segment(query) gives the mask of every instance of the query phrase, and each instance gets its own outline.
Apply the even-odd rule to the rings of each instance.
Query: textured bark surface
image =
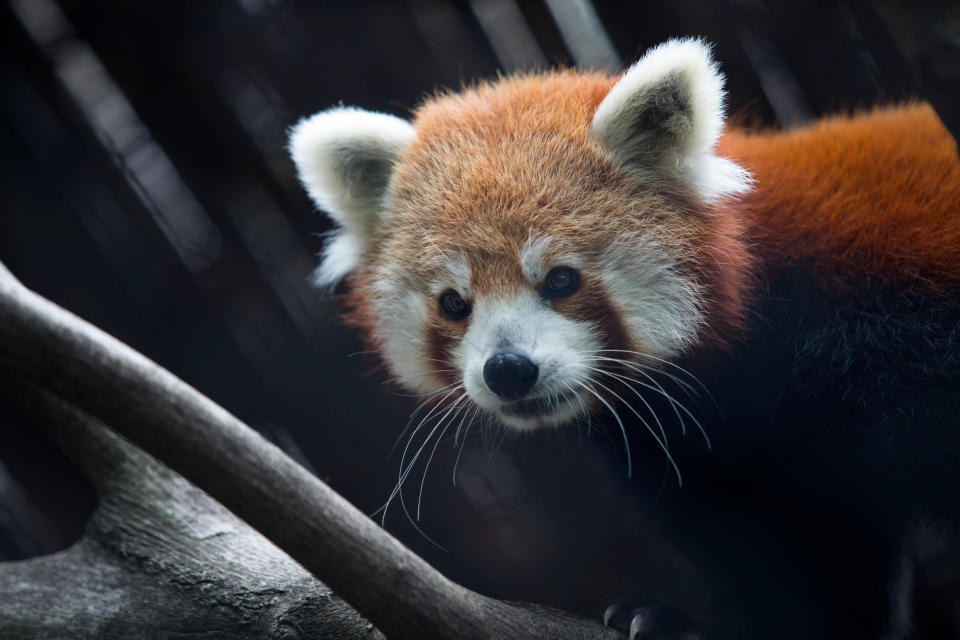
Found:
[[[476,594],[446,579],[331,489],[243,423],[179,379],[115,339],[23,287],[0,264],[0,365],[7,375],[37,384],[96,418],[180,474],[252,526],[312,574],[325,582],[393,640],[408,638],[614,638],[620,635],[596,623],[548,609],[513,605]],[[63,578],[53,566],[44,579],[13,575],[20,563],[5,564],[0,584],[4,592],[24,582],[58,591]],[[121,580],[121,574],[105,574],[80,583],[82,587],[95,589]],[[119,610],[138,609],[137,615],[150,615],[150,597],[138,603],[113,602]],[[161,529],[146,528],[144,541],[162,543]],[[204,571],[199,571],[189,583],[199,590]],[[113,518],[133,528],[136,516]],[[216,547],[216,527],[204,533]],[[126,529],[103,531],[110,539]],[[233,554],[226,566],[241,560]],[[82,552],[93,553],[101,547],[86,548]]]
[[[32,638],[100,639],[214,637],[279,639],[315,638],[376,640],[385,636],[273,544],[183,478],[86,415],[49,394],[14,386],[15,393],[35,420],[72,457],[96,485],[100,501],[81,541],[62,552],[29,560],[0,564],[0,637],[7,639]]]

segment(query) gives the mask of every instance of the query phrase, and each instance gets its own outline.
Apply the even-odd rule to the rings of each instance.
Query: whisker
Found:
[[[657,442],[674,468],[678,479],[678,483],[682,488],[682,476],[678,467],[665,443],[657,436],[653,429],[645,419],[628,403],[621,396],[605,385],[594,379],[593,382],[601,387],[618,399],[639,418],[651,435]]]
[[[637,361],[618,358],[612,358],[608,356],[592,356],[587,359],[602,360],[619,363],[623,365],[628,366],[638,371],[646,371],[651,372],[668,377],[682,388],[688,396],[694,399],[700,399],[703,395],[689,383],[683,380],[677,376],[668,372],[661,368]]]
[[[590,413],[588,412],[580,394],[575,391],[570,385],[562,381],[561,382],[571,393],[577,400],[582,410],[582,416],[586,417],[587,421],[587,436],[589,437],[591,430],[591,422]],[[583,433],[579,430],[582,425],[582,422],[578,420],[577,424],[578,426],[578,434]]]
[[[676,400],[660,388],[655,388],[640,381],[634,381],[641,385],[663,395],[685,413],[696,426],[704,439],[708,450],[712,450],[712,442],[701,422],[683,403]]]
[[[629,442],[624,424],[614,409],[613,406],[589,386],[582,382],[577,382],[593,395],[610,410],[612,414],[619,424],[624,441],[626,453],[628,472],[627,477],[632,479],[632,458],[629,445]]]
[[[474,404],[474,411],[471,413],[465,412],[455,432],[454,437],[454,446],[457,445],[460,434],[465,422],[469,415],[471,422],[479,410],[479,405]]]
[[[406,504],[402,489],[400,489],[399,496],[402,509],[408,520],[415,530],[419,533],[429,542],[441,550],[447,553],[452,553],[449,549],[440,544],[427,534],[412,517]]]
[[[669,404],[676,415],[680,424],[682,437],[686,435],[686,425],[684,420],[675,405],[677,402],[659,383],[656,379],[642,370],[634,367],[634,363],[624,360],[603,357],[591,358],[591,359],[614,362],[628,367],[632,370],[642,375],[658,388],[662,395],[667,398]],[[614,374],[623,379],[642,384],[641,382],[631,377],[620,374]],[[646,400],[635,390],[634,391],[642,400]],[[614,375],[611,371],[607,373]]]
[[[456,486],[456,475],[459,461],[464,449],[466,441],[470,428],[473,424],[473,422],[480,410],[478,404],[474,409],[463,435],[453,469],[452,477],[453,485]]]
[[[370,354],[375,355],[379,355],[379,352],[375,350],[361,350],[347,354],[346,358],[351,358],[360,355],[365,355]]]
[[[656,391],[666,397],[680,420],[685,435],[685,425],[682,417],[677,412],[677,408],[685,412],[690,419],[694,422],[705,441],[708,450],[712,450],[712,442],[700,420],[681,402],[668,393],[652,376],[642,371],[638,371],[643,375],[657,387]],[[635,382],[642,384],[639,380]]]
[[[373,516],[382,511],[382,518],[381,523],[385,524],[386,517],[389,506],[393,499],[401,489],[402,485],[411,471],[416,461],[442,422],[442,418],[433,428],[427,436],[423,443],[414,455],[408,465],[404,469],[407,453],[413,440],[418,432],[438,407],[440,407],[440,402],[431,409],[431,410],[421,421],[411,434],[401,456],[400,471],[398,475],[398,481],[388,498],[385,504],[371,515]],[[455,400],[454,405],[467,395],[464,393]],[[444,399],[457,390],[455,389],[444,397]]]
[[[456,381],[438,389],[427,393],[420,393],[408,394],[397,392],[390,392],[391,395],[410,398],[429,398],[443,392],[445,390],[462,383],[460,381]],[[393,381],[388,381],[382,384],[385,385]],[[455,370],[442,370],[451,372]],[[440,370],[434,370],[437,371],[442,371]]]
[[[603,360],[607,362],[615,362],[631,368],[639,373],[641,371],[651,371],[658,375],[665,376],[677,384],[691,399],[698,400],[702,398],[702,394],[698,391],[688,382],[658,367],[633,360],[625,360],[621,358],[611,358],[607,356],[587,356],[586,360]]]
[[[456,381],[451,383],[437,389],[433,391],[423,394],[414,394],[414,397],[432,397],[438,395],[444,391],[453,387],[462,385],[462,381]]]
[[[696,426],[704,439],[708,449],[712,449],[712,443],[705,429],[699,419],[682,403],[666,392],[650,375],[643,371],[634,369],[639,373],[655,384],[656,387],[638,380],[625,376],[621,376],[634,382],[634,383],[649,389],[665,397],[669,401],[676,412],[678,408],[683,411]],[[619,361],[621,364],[632,365],[638,364],[627,361]],[[685,434],[685,425],[682,417],[678,416]],[[654,371],[663,372],[653,369]]]
[[[589,436],[592,430],[592,421],[591,412],[587,409],[585,404],[580,397],[580,394],[574,392],[578,399],[582,408],[587,419],[587,435]]]
[[[684,368],[677,364],[650,354],[630,350],[616,349],[601,349],[597,352],[613,352],[630,353],[654,360],[675,368],[688,376],[695,381],[711,400],[716,404],[716,401],[709,390],[699,378]]]
[[[665,376],[678,385],[689,397],[695,401],[702,399],[702,394],[690,384],[682,379],[660,368],[654,367],[640,363],[632,362],[632,364],[645,371],[649,371]]]
[[[410,413],[408,421],[396,439],[388,453],[387,458],[392,456],[400,442],[408,431],[416,416],[422,409],[433,400],[430,396],[422,402]],[[435,405],[423,419],[420,424],[430,416],[436,409],[440,407],[444,400],[462,387],[462,383],[455,383],[454,388],[449,391],[444,397],[437,401]],[[440,395],[438,394],[452,385],[448,385],[430,395]],[[410,437],[412,438],[416,431]]]
[[[449,423],[439,433],[424,470],[424,475],[420,485],[417,507],[417,516],[414,520],[405,501],[403,486],[413,469],[419,457],[437,430],[445,421],[452,411],[467,397],[466,392],[458,396],[439,419],[404,469],[404,464],[409,446],[419,430],[426,422],[434,411],[442,406],[443,401],[463,386],[458,384],[457,387],[446,394],[421,421],[410,437],[401,457],[400,473],[397,484],[383,506],[382,522],[385,526],[386,515],[390,504],[395,497],[399,496],[402,509],[408,520],[418,533],[435,546],[449,554],[450,550],[440,544],[425,532],[419,525],[423,489],[426,475],[437,447],[448,427]],[[380,510],[371,514],[376,515]]]
[[[662,445],[668,448],[668,440],[665,429],[656,413],[652,407],[642,395],[631,386],[624,382],[624,376],[605,370],[592,367],[587,368],[601,374],[609,376],[623,383],[641,400],[656,422],[660,431],[662,438]],[[626,401],[621,398],[627,405]],[[633,380],[628,378],[628,380]]]
[[[678,377],[660,368],[643,363],[629,360],[605,357],[598,357],[601,359],[619,363],[628,366],[637,370],[650,371],[668,378],[682,388],[686,394],[694,400],[698,400],[702,398],[702,394],[697,391],[692,385]]]
[[[417,515],[415,519],[420,520],[421,509],[423,490],[426,478],[429,468],[438,446],[447,430],[452,422],[461,411],[469,407],[469,403],[464,403],[450,419],[450,420],[437,437],[433,447],[425,465],[420,485],[416,511]],[[451,406],[447,413],[441,418],[440,423],[443,423],[460,401],[466,398],[466,394],[463,394],[455,404]]]

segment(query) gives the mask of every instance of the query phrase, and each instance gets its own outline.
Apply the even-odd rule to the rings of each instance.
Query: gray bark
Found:
[[[9,376],[32,382],[97,419],[186,478],[257,530],[316,578],[322,580],[394,640],[409,638],[616,638],[618,634],[593,622],[539,607],[518,606],[482,596],[449,581],[306,470],[229,413],[156,364],[59,307],[24,288],[0,264],[0,368]],[[296,580],[281,564],[256,562],[242,574],[243,556],[222,548],[233,535],[218,536],[219,528],[210,524],[186,531],[181,526],[192,518],[159,509],[179,523],[178,538],[191,543],[178,556],[168,555],[173,528],[143,526],[132,506],[140,503],[146,509],[156,494],[131,494],[103,534],[128,562],[144,556],[126,555],[125,549],[155,550],[152,563],[140,562],[145,575],[163,566],[172,571],[158,581],[167,587],[182,585],[190,606],[212,606],[203,568],[237,575],[237,588],[261,594],[253,603],[270,601],[270,592]],[[111,572],[107,567],[130,567],[102,561],[110,548],[93,538],[110,507],[101,507],[86,539],[69,551],[80,565],[94,567],[70,580],[65,565],[56,565],[59,554],[43,559],[0,565],[0,592],[6,595],[21,585],[33,585],[51,597],[72,584],[71,596],[103,590],[96,606],[78,611],[77,616],[94,625],[124,624],[130,610],[145,620],[156,611],[150,590],[137,591],[132,583],[127,592],[141,594],[129,601],[108,598],[125,590],[109,588],[131,579],[127,571]],[[292,600],[336,618],[343,610],[328,604],[328,590],[317,582],[301,581]],[[221,605],[242,620],[255,616],[258,604],[247,606],[244,599],[226,598]],[[48,631],[34,631],[34,637],[78,636],[71,632],[72,618],[53,619]],[[260,623],[269,625],[283,605],[275,603]],[[151,491],[170,492],[176,483],[166,482]],[[78,413],[60,404],[62,415],[77,419]],[[354,616],[349,624],[367,626]],[[263,574],[277,565],[278,575]],[[175,607],[171,619],[182,619]],[[307,637],[325,637],[311,630]],[[108,615],[110,623],[95,620]]]
[[[42,428],[76,461],[97,487],[99,503],[81,540],[66,550],[52,555],[0,565],[0,637],[7,639],[32,638],[93,638],[102,639],[212,637],[279,639],[307,638],[357,640],[375,640],[385,636],[279,549],[200,490],[87,415],[44,391],[6,384]]]

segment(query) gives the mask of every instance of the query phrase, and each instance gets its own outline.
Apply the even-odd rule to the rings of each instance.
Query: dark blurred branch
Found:
[[[326,583],[394,640],[409,638],[613,638],[619,635],[594,623],[558,612],[518,607],[473,593],[446,579],[336,493],[239,420],[182,381],[132,349],[52,303],[26,289],[0,263],[0,365],[8,374],[38,384],[98,419],[182,475],[255,528],[308,570]]]

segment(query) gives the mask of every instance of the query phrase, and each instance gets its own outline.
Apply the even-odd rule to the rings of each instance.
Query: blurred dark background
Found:
[[[416,403],[390,386],[353,335],[338,324],[335,300],[323,298],[306,284],[328,225],[299,187],[284,147],[286,129],[300,117],[341,102],[405,116],[431,90],[514,70],[579,65],[616,71],[668,36],[699,35],[712,42],[728,81],[730,114],[744,126],[796,126],[820,114],[919,97],[929,99],[956,136],[960,122],[960,3],[861,2],[772,0],[669,1],[563,0],[382,1],[228,0],[156,3],[112,0],[15,0],[0,7],[0,259],[27,285],[152,357],[273,440],[367,513],[380,507],[396,481],[400,457],[387,455]],[[608,558],[645,542],[661,550],[670,545],[632,504],[617,442],[569,431],[516,439],[491,433],[467,439],[455,487],[450,478],[458,449],[441,444],[424,487],[421,528],[449,551],[438,549],[394,506],[387,527],[451,577],[491,595],[542,602],[596,615],[604,603],[625,592],[633,567],[611,565]],[[78,472],[0,396],[0,562],[62,549],[79,536],[96,497]],[[643,568],[657,576],[681,575],[683,562],[660,553]],[[408,484],[407,503],[414,508],[420,474]]]

